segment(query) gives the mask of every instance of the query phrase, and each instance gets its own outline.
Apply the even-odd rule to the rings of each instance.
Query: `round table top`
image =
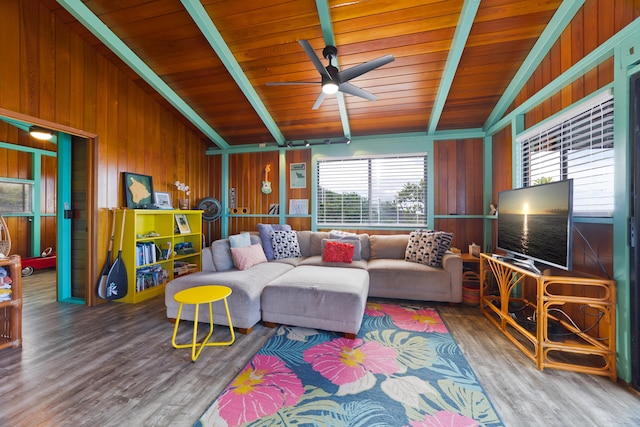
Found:
[[[227,297],[233,292],[228,286],[214,285],[207,285],[205,286],[198,286],[182,290],[178,292],[174,295],[174,300],[179,303],[188,304],[196,304],[207,303],[217,301]]]

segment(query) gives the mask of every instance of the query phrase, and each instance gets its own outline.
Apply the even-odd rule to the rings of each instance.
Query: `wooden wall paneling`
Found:
[[[434,144],[434,213],[437,215],[443,215],[457,213],[455,201],[450,199],[450,195],[453,194],[453,188],[455,184],[455,161],[450,158],[454,149],[455,141],[439,141]]]
[[[13,70],[20,70],[21,60],[21,43],[19,43],[21,21],[18,19],[6,19],[0,27],[0,40],[6,40],[2,47],[2,65],[0,68],[0,105],[8,109],[15,110],[19,110],[20,106],[20,89],[21,75]],[[20,3],[13,1],[4,1],[0,3],[0,15],[13,17],[20,15]],[[5,127],[9,125],[4,124]]]
[[[68,27],[63,25],[54,25],[55,33],[53,37],[55,48],[55,55],[51,55],[52,52],[45,52],[53,57],[55,67],[52,71],[53,75],[52,79],[55,85],[55,90],[52,94],[54,122],[66,125],[70,125],[70,104],[71,88],[70,31]]]
[[[474,243],[479,244],[484,251],[483,242],[483,219],[479,218],[475,219],[465,218],[437,218],[434,222],[434,229],[454,233],[454,235],[451,246],[461,249],[464,252],[468,252],[468,245]]]
[[[482,139],[468,139],[470,140],[459,141],[458,150],[464,157],[464,165],[459,165],[459,169],[464,169],[464,180],[459,182],[456,191],[459,200],[460,198],[459,193],[463,193],[465,200],[465,208],[464,213],[470,215],[481,215],[488,211],[488,206],[483,206],[483,195],[484,181],[483,177],[484,161],[484,147]]]
[[[56,45],[55,22],[55,18],[45,7],[40,7],[38,13],[40,18],[38,24],[39,47],[38,52],[38,71],[40,76],[39,83],[38,98],[39,102],[36,116],[43,119],[55,122],[56,100],[56,62],[58,55],[62,54],[63,49],[58,50]]]

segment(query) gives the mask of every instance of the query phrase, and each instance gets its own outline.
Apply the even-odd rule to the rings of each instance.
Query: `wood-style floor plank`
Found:
[[[190,361],[190,349],[172,349],[170,341],[173,325],[166,318],[163,297],[158,297],[137,305],[113,302],[92,308],[55,301],[54,271],[41,271],[24,279],[23,348],[0,350],[0,426],[191,426],[219,393],[275,331],[258,325],[250,335],[236,334],[236,342],[230,347],[207,347],[195,363]],[[640,426],[640,396],[626,387],[601,377],[548,369],[540,371],[486,320],[475,307],[434,304],[439,310],[504,422],[508,426]],[[190,339],[190,323],[185,323],[178,338],[184,342]],[[214,339],[229,339],[227,327],[219,327],[214,334]]]

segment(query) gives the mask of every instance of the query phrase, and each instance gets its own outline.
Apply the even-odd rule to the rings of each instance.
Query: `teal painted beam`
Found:
[[[222,191],[221,200],[222,209],[221,224],[221,238],[226,238],[229,234],[229,207],[230,209],[229,200],[229,153],[226,152],[222,154],[221,163],[221,187]]]
[[[640,33],[640,18],[638,18],[602,44],[563,73],[543,88],[529,98],[498,122],[486,129],[487,134],[493,135],[505,127],[511,124],[512,117],[528,112],[572,82],[614,55],[614,51],[617,46],[628,38],[637,38]]]
[[[79,0],[56,0],[61,5],[95,36],[101,41],[151,86],[192,123],[217,145],[223,149],[230,147],[226,141],[180,97],[143,61],[124,43],[88,8]]]
[[[489,136],[484,138],[483,145],[483,209],[489,209],[489,204],[492,200],[493,196],[493,138]],[[493,251],[492,243],[493,231],[493,224],[492,219],[485,219],[483,222],[483,243],[484,247],[480,249],[486,252]]]
[[[503,93],[500,99],[486,121],[483,127],[486,129],[492,127],[503,115],[534,72],[575,15],[583,5],[586,0],[564,0],[544,30],[523,62],[520,68]]]
[[[629,215],[632,203],[632,163],[634,148],[631,135],[630,102],[630,76],[628,68],[622,59],[625,54],[618,45],[614,53],[614,80],[613,91],[615,103],[614,114],[614,164],[616,169],[613,186],[614,191],[613,234],[613,277],[616,281],[617,301],[616,339],[618,376],[626,382],[630,382],[632,378],[631,365],[632,348],[631,337],[631,323],[630,316],[632,303],[630,299],[631,273],[631,247],[628,227]],[[640,38],[636,33],[635,40]]]
[[[326,45],[336,46],[335,37],[332,25],[329,6],[327,0],[316,0],[316,5],[323,35],[323,38]],[[343,131],[345,138],[351,139],[351,133],[349,120],[343,93],[339,92],[336,95]],[[339,62],[339,58],[335,58],[333,65],[340,70]]]
[[[181,0],[183,5],[209,43],[221,60],[243,93],[278,144],[284,145],[286,141],[282,133],[248,79],[215,25],[199,0]]]
[[[35,148],[4,142],[0,142],[0,148],[4,148],[12,150],[26,152],[38,155],[44,156],[57,157],[57,152],[53,151],[46,150]]]
[[[427,132],[431,136],[436,130],[459,64],[480,4],[480,0],[465,0],[461,12],[452,42],[452,46],[449,52],[438,89],[435,101],[431,111]]]
[[[432,134],[429,134],[436,140],[441,140],[464,139],[483,138],[487,135],[484,130],[480,128],[475,128],[473,129],[450,130],[442,131],[436,131]]]
[[[42,156],[38,154],[33,154],[32,156],[33,191],[32,196],[32,208],[33,216],[31,224],[32,235],[31,256],[40,256],[42,252],[41,249],[41,227],[42,223],[41,212],[42,212],[41,201],[42,178],[41,174],[42,170]]]

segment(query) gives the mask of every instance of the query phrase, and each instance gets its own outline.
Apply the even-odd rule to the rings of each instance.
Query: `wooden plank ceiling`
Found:
[[[190,114],[178,109],[201,130],[195,117],[200,119],[213,130],[214,136],[203,131],[214,143],[223,148],[252,144],[359,137],[367,135],[482,128],[501,96],[560,5],[562,0],[443,0],[252,0],[57,0],[42,2],[109,58],[127,67],[99,38],[78,21],[81,11],[100,20],[112,33],[162,80],[188,107]],[[318,110],[311,109],[321,90],[319,74],[299,43],[300,39],[308,40],[323,63],[322,50],[326,44],[336,43],[340,70],[389,54],[395,56],[395,61],[354,79],[350,82],[378,96],[376,102],[345,94],[342,102],[334,95],[327,96]],[[318,84],[267,87],[266,82],[284,82],[311,81]],[[447,69],[447,60],[456,49],[460,51],[459,60]],[[128,69],[132,76],[151,91],[141,76]],[[455,30],[467,19],[469,29]],[[442,104],[437,102],[439,89],[444,95]],[[198,25],[198,10],[202,11]]]

